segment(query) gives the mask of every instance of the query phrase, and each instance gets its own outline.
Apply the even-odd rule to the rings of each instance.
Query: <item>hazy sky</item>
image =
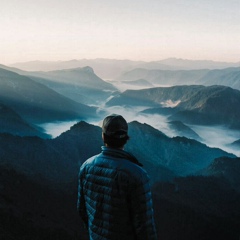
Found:
[[[174,57],[188,59],[208,59],[220,61],[229,61],[236,62],[240,61],[240,0],[110,0],[0,0],[0,63],[5,64],[34,60],[66,60],[88,58],[107,58],[141,60],[160,60],[165,58]]]

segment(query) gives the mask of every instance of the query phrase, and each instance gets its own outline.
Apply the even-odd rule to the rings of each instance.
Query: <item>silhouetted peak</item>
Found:
[[[141,123],[137,121],[133,121],[129,123],[130,128],[138,129],[146,133],[155,134],[160,134],[162,136],[167,136],[159,130],[145,123]]]
[[[84,121],[81,121],[73,125],[70,129],[70,130],[74,130],[86,128],[92,126],[92,125]]]
[[[230,145],[238,147],[239,146],[240,148],[240,139],[235,141]]]
[[[83,66],[82,70],[87,73],[94,73],[94,72],[93,68],[92,68],[88,66],[84,67]]]

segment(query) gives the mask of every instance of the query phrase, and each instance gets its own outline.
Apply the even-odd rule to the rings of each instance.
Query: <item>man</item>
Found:
[[[142,166],[134,156],[123,150],[124,146],[127,142],[129,138],[128,133],[128,125],[125,119],[119,115],[110,115],[104,119],[102,126],[102,137],[105,145],[100,154],[92,157],[82,164],[80,169],[79,176],[78,203],[78,211],[85,223],[89,232],[89,236],[91,240],[133,240],[131,239],[153,240],[157,240],[153,215],[152,200],[149,183],[149,178]]]

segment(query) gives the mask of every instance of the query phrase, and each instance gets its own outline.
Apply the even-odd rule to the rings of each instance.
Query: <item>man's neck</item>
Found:
[[[124,150],[124,145],[123,147],[115,148],[117,147],[112,147],[107,144],[105,144],[105,148],[106,147],[112,148],[120,150]]]

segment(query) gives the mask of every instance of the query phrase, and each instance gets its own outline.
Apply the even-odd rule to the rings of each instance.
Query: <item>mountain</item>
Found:
[[[207,165],[215,158],[219,156],[234,156],[218,149],[212,149],[193,140],[182,138],[168,138],[166,135],[146,124],[141,124],[137,122],[131,122],[129,125],[129,130],[130,140],[126,146],[126,150],[132,152],[139,160],[149,172],[153,181],[164,180],[170,179],[177,174],[185,174],[192,173],[192,174]],[[62,134],[54,140],[52,140],[54,149],[64,148],[65,155],[67,151],[69,156],[73,156],[70,158],[77,158],[79,161],[83,161],[92,155],[97,154],[100,150],[100,146],[102,145],[101,132],[101,128],[82,122],[80,122],[72,127],[70,130]],[[81,148],[85,151],[80,152]]]
[[[176,71],[166,70],[152,69],[152,70],[141,68],[137,68],[127,72],[126,72],[116,79],[119,81],[132,81],[140,79],[144,79],[157,86],[160,85],[170,86],[173,85],[184,85],[189,84],[191,85],[196,83],[205,76],[205,74],[210,71],[206,69],[196,70],[174,70]]]
[[[113,85],[110,84],[104,81],[95,74],[93,69],[90,67],[84,67],[82,68],[69,69],[46,72],[35,72],[35,76],[36,75],[40,77],[44,77],[53,80],[51,81],[66,83],[73,83],[77,85],[91,88],[96,89],[103,89],[111,91],[112,90],[116,90]]]
[[[27,71],[24,71],[17,68],[11,67],[4,65],[0,64],[0,69],[4,69],[9,71],[17,73],[21,75],[24,75],[28,73]]]
[[[65,189],[66,184],[77,179],[78,172],[80,163],[81,164],[88,158],[100,152],[102,143],[100,127],[93,126],[84,122],[80,122],[75,125],[68,131],[62,134],[58,137],[54,139],[44,139],[37,137],[25,137],[15,136],[5,133],[0,134],[0,165],[6,165],[12,168],[30,178],[38,178],[44,184],[60,189]]]
[[[182,121],[183,123],[187,123],[199,125],[214,125],[212,124],[225,125],[231,128],[240,129],[240,110],[239,106],[240,102],[240,91],[224,86],[209,86],[209,87],[194,85],[185,86],[163,87],[139,90],[128,90],[110,99],[106,104],[108,106],[122,105],[131,106],[145,106],[149,108],[153,108],[155,109],[147,111],[153,113],[162,112],[171,113],[171,109],[162,109],[166,104],[172,105],[172,115],[168,118],[172,121]]]
[[[104,81],[95,74],[92,68],[88,67],[83,68],[69,69],[53,71],[49,72],[31,72],[31,76],[28,76],[34,80],[34,81],[39,82],[45,85],[59,93],[77,102],[88,104],[95,104],[105,100],[111,95],[111,93],[117,90],[113,85],[105,81]]]
[[[9,134],[0,134],[0,154],[1,164],[7,164],[11,166],[15,169],[30,176],[38,176],[50,183],[65,183],[73,180],[77,176],[79,165],[85,160],[91,156],[100,152],[102,143],[101,134],[101,128],[84,122],[80,122],[58,137],[54,139],[43,139],[36,137],[25,137],[13,136]],[[192,174],[208,166],[213,159],[222,156],[235,156],[218,149],[210,148],[194,140],[178,137],[174,138],[170,138],[159,131],[146,124],[141,124],[137,122],[133,122],[129,124],[129,132],[131,139],[126,146],[126,150],[128,150],[134,154],[149,172],[153,182],[157,181],[170,179],[176,175],[183,175]]]
[[[13,72],[2,69],[0,69],[0,102],[9,107],[21,116],[25,120],[31,123],[37,123],[55,121],[60,121],[76,119],[85,119],[91,117],[95,115],[95,109],[79,103],[73,101],[59,94],[45,86],[41,84],[34,81],[28,77],[17,74]]]
[[[207,74],[200,79],[198,80],[198,84],[202,84],[207,86],[212,85],[220,85],[229,86],[232,88],[240,90],[240,69],[239,67],[237,68],[230,68],[219,70],[212,70],[207,73]]]
[[[4,239],[67,239],[88,239],[76,211],[77,187],[77,178],[80,165],[89,157],[99,153],[102,144],[101,133],[101,128],[81,121],[55,139],[42,139],[38,137],[23,137],[0,133],[0,189],[3,190],[0,195],[0,236]],[[220,203],[227,203],[225,207],[231,214],[233,207],[237,207],[238,201],[235,201],[235,205],[229,203],[233,199],[238,200],[238,196],[225,187],[221,190],[214,188],[214,184],[209,185],[208,180],[197,183],[189,178],[185,181],[178,181],[176,187],[172,187],[176,175],[192,175],[209,166],[215,158],[222,156],[235,157],[219,149],[210,148],[194,140],[183,138],[170,138],[159,131],[146,124],[142,124],[132,121],[129,125],[129,134],[131,138],[127,144],[126,149],[131,152],[142,162],[152,181],[153,187],[154,206],[156,210],[156,217],[157,229],[160,234],[163,226],[173,229],[177,228],[175,234],[181,233],[181,230],[199,229],[204,232],[205,226],[199,225],[197,220],[201,216],[205,223],[212,219],[205,210],[213,209],[208,207],[200,200],[203,199],[207,203],[209,195],[205,195],[206,188],[214,190],[213,194],[228,194]],[[189,223],[185,227],[176,223],[176,219],[180,221],[186,217]],[[203,215],[198,214],[204,206]],[[163,225],[158,225],[162,220],[165,215]],[[165,234],[172,234],[172,231],[165,231]],[[213,206],[216,209],[221,205]],[[192,214],[196,209],[197,214]],[[213,218],[218,222],[219,218]],[[224,202],[227,198],[229,202]],[[223,198],[217,198],[219,201]]]
[[[176,69],[186,70],[201,69],[222,69],[232,67],[240,67],[240,62],[233,63],[229,62],[222,62],[207,60],[193,60],[174,58],[170,58],[159,61],[157,61],[161,64],[162,64],[174,67]]]
[[[43,184],[47,184],[50,186],[55,186],[55,188],[63,188],[64,184],[70,181],[76,177],[73,173],[77,174],[77,164],[75,159],[70,159],[67,155],[62,152],[65,150],[58,149],[54,149],[51,144],[51,140],[48,140],[37,137],[25,137],[15,136],[8,134],[0,134],[0,154],[1,158],[0,165],[5,165],[10,167],[14,169],[18,172],[25,175],[29,178],[39,179]]]
[[[49,137],[48,135],[43,133],[34,126],[29,124],[21,118],[21,116],[6,106],[0,103],[0,127],[1,125],[0,132],[3,133],[10,133],[14,135],[23,136],[37,136],[45,138]]]
[[[157,86],[161,85],[162,86],[185,85],[190,85],[195,84],[208,86],[213,85],[221,85],[228,86],[232,88],[240,90],[240,67],[221,69],[214,69],[212,70],[208,69],[186,70],[167,70],[153,69],[137,68],[127,72],[123,73],[117,80],[122,81],[132,81],[140,79],[144,79]]]
[[[13,64],[10,66],[15,67],[28,71],[50,71],[66,69],[79,68],[87,66],[89,66],[94,69],[97,75],[104,79],[113,79],[120,75],[123,72],[131,69],[139,64],[144,63],[140,61],[122,60],[108,59],[104,59],[98,58],[100,59],[85,59],[65,61],[48,62],[46,61],[35,61],[19,63]]]
[[[201,141],[201,137],[194,131],[189,127],[184,124],[180,121],[172,121],[168,123],[170,126],[170,128],[176,132],[177,136],[183,136],[188,138],[198,140],[196,141]]]
[[[240,149],[240,139],[238,140],[233,142],[231,145],[232,146],[237,148]]]
[[[176,110],[178,109],[176,109],[172,107],[157,107],[153,108],[148,108],[144,110],[140,111],[140,113],[145,114],[157,114],[162,115],[169,116],[178,111]]]
[[[155,174],[150,176],[153,178],[158,179],[160,174],[157,172],[160,166],[162,166],[172,171],[176,175],[182,176],[191,174],[192,175],[201,169],[206,167],[218,156],[229,156],[233,157],[234,155],[226,153],[219,149],[211,148],[194,140],[183,137],[178,137],[170,138],[165,135],[159,131],[150,126],[146,124],[141,124],[137,122],[133,122],[129,124],[129,134],[131,138],[129,144],[127,144],[126,148],[133,152],[140,161],[144,161],[143,163],[146,169],[150,172]],[[148,168],[148,164],[149,162],[153,164],[154,163],[155,168]]]
[[[70,130],[65,132],[55,139],[54,138],[53,142],[54,149],[63,148],[66,155],[66,151],[69,157],[77,160],[77,162],[82,162],[93,155],[97,154],[101,151],[101,147],[103,144],[101,136],[101,128],[89,124],[85,122],[80,122],[74,125]],[[139,156],[141,156],[139,159],[149,171],[152,171],[151,175],[153,181],[160,180],[172,179],[174,175],[172,171],[167,168],[163,166],[159,165],[156,171],[156,161],[152,161],[152,157],[144,158],[142,156],[142,150],[138,149]],[[134,140],[129,142],[127,145],[126,150],[134,151],[137,149],[132,149],[131,145],[134,145]],[[130,123],[129,128],[131,132],[132,126]],[[155,168],[156,172],[152,170]]]
[[[240,129],[240,110],[239,106],[240,102],[240,91],[233,89],[229,87],[219,86],[212,86],[204,88],[200,91],[196,92],[196,94],[187,100],[183,102],[179,103],[177,107],[180,111],[169,118],[175,120],[180,120],[186,123],[199,124],[218,124],[227,126],[236,129]]]
[[[221,157],[216,159],[207,167],[207,168],[200,172],[201,175],[206,176],[211,176],[220,177],[226,179],[231,185],[234,189],[240,192],[240,158],[233,158],[225,157]]]
[[[110,100],[106,103],[108,106],[121,105],[127,105],[132,106],[136,105],[139,106],[143,106],[160,107],[164,105],[164,103],[170,100],[174,103],[175,102],[185,101],[193,96],[199,91],[205,88],[203,87],[205,86],[192,85],[190,86],[183,86],[165,87],[161,87],[139,90],[127,90],[122,93],[119,94]]]
[[[232,67],[239,67],[240,63],[232,63],[220,62],[201,60],[191,60],[171,58],[157,61],[148,61],[150,62],[143,61],[121,60],[97,58],[99,59],[81,59],[77,60],[75,59],[67,61],[34,61],[17,63],[10,65],[13,67],[28,71],[49,71],[65,69],[77,68],[82,67],[89,66],[94,69],[97,75],[104,79],[109,80],[115,79],[124,73],[132,70],[138,68],[142,68],[152,70],[152,69],[165,70],[188,70],[211,69],[220,69]]]

